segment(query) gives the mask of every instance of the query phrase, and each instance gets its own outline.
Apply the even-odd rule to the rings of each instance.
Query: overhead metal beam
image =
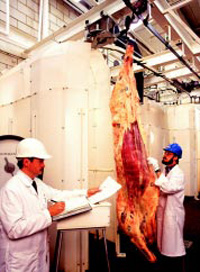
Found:
[[[181,39],[192,53],[195,54],[198,47],[200,48],[200,39],[191,29],[174,11],[169,8],[167,9],[165,9],[162,3],[162,1],[155,0],[154,2],[157,7],[167,20],[179,36]],[[184,2],[184,5],[186,1],[182,1],[181,3],[183,4]]]
[[[30,44],[29,40],[26,44],[21,42],[20,39],[14,36],[8,35],[10,36],[0,36],[0,48],[1,50],[6,52],[23,58],[23,56],[22,52],[28,47],[28,43]]]
[[[150,70],[153,74],[151,76],[147,76],[144,80],[144,86],[147,87],[152,85],[166,82],[166,81],[173,85],[173,80],[175,79],[182,78],[185,80],[186,78],[190,79],[193,74],[187,67],[179,67],[175,64],[177,60],[173,54],[169,52],[164,52],[162,57],[162,54],[156,54],[153,59],[153,57],[152,56],[144,58],[143,58],[142,62],[144,66],[134,63],[133,66],[133,70],[135,73],[143,71],[146,69]],[[166,71],[159,72],[157,68],[158,64],[160,66],[168,64],[171,66],[172,63],[174,63],[174,68],[170,68],[170,70]],[[120,66],[114,66],[116,67],[111,67],[111,77],[114,79],[118,76],[119,72]],[[134,56],[134,57],[137,61],[139,59]]]
[[[94,6],[98,5],[99,3],[97,1],[93,0],[85,0],[85,3],[86,1],[89,5]]]
[[[50,43],[55,43],[55,41],[60,42],[68,40],[81,33],[84,38],[85,21],[87,20],[91,23],[93,23],[101,18],[101,13],[103,10],[105,14],[111,15],[120,9],[124,8],[125,6],[124,2],[120,0],[106,0],[106,1],[94,7],[90,10],[72,21],[72,22],[56,31],[51,35],[36,44],[23,52],[26,56],[35,50],[46,45]]]
[[[88,10],[87,8],[80,3],[73,0],[63,0],[65,3],[74,9],[78,12],[82,14],[83,13],[87,12]]]
[[[0,51],[0,63],[2,63],[11,67],[15,66],[18,62],[18,58],[15,56],[11,56],[13,55],[6,54],[2,51]]]
[[[187,5],[194,0],[183,0],[176,3],[177,4],[169,5],[168,2],[167,4],[165,0],[158,0],[160,1],[156,1],[159,2],[161,5],[162,9],[162,13],[164,14],[170,12],[170,11],[179,9]]]
[[[166,52],[159,53],[145,57],[139,60],[141,61],[147,66],[151,67],[152,68],[159,66],[170,64],[174,63],[178,61],[175,55],[172,53],[168,51],[164,51]],[[111,67],[111,75],[114,77],[118,75],[119,73],[120,66],[114,66],[116,67]],[[144,71],[144,68],[141,66],[134,63],[133,65],[133,69],[135,73],[137,72]],[[181,54],[181,50],[179,49],[176,51],[180,54]],[[136,58],[135,55],[134,58]]]
[[[178,79],[182,78],[185,79],[185,77],[188,77],[192,75],[192,73],[188,68],[184,67],[183,67],[178,69],[176,69],[172,71],[166,73],[162,73],[169,79]],[[152,85],[162,83],[166,81],[161,77],[151,76],[153,77],[148,77],[144,79],[144,86],[147,87]]]
[[[196,54],[196,51],[199,46],[200,49],[200,40],[198,36],[185,24],[183,20],[172,11],[169,12],[171,13],[166,14],[165,17],[168,21],[169,23],[177,33],[180,37],[181,39],[193,54]]]
[[[145,44],[143,45],[147,48],[149,48],[149,46],[148,42],[143,39],[142,35],[138,34],[138,32],[134,30],[131,30],[131,35],[133,32],[133,39],[135,37],[137,40],[143,44]],[[150,50],[154,53],[155,53],[157,52],[153,49],[155,48],[151,48],[148,50]],[[144,46],[143,48],[145,49]],[[143,25],[142,26],[143,28]],[[148,52],[149,54],[149,51]]]

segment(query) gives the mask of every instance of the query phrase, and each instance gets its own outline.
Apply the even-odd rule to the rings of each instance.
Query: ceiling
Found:
[[[86,39],[91,42],[93,47],[100,48],[105,56],[110,67],[111,71],[112,81],[115,81],[119,71],[119,65],[121,64],[127,39],[132,42],[138,47],[135,58],[134,69],[135,72],[142,72],[144,75],[144,91],[145,95],[152,99],[161,100],[165,95],[165,100],[168,95],[175,96],[175,102],[183,92],[192,103],[191,93],[199,87],[200,77],[200,0],[149,0],[147,7],[142,10],[136,10],[137,4],[143,4],[147,1],[131,1],[130,8],[125,5],[130,1],[114,0],[68,0],[62,0],[78,12],[79,16],[70,23],[44,39],[22,52],[21,56],[25,58],[40,48],[46,46],[52,41],[64,42],[68,40]],[[133,13],[135,18],[132,21]],[[168,101],[174,101],[174,98]],[[196,103],[200,103],[198,99]]]

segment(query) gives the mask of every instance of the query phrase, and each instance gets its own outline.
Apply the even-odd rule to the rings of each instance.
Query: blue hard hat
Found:
[[[166,146],[163,150],[171,152],[178,156],[180,158],[182,158],[182,148],[176,143],[171,143],[173,144],[169,144],[167,147]]]

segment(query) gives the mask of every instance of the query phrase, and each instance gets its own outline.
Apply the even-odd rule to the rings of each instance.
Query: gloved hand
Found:
[[[158,160],[152,157],[148,157],[147,160],[148,164],[153,166],[153,168],[155,172],[159,170],[160,170],[159,163],[158,165]]]
[[[65,202],[59,202],[55,203],[54,205],[52,205],[49,207],[48,208],[50,215],[53,216],[57,215],[64,211],[65,207]]]

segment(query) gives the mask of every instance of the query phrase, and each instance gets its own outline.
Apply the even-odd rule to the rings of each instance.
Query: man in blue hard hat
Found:
[[[164,151],[162,162],[165,166],[165,170],[162,174],[157,160],[151,157],[148,158],[148,163],[153,166],[156,176],[155,185],[159,187],[160,191],[159,203],[156,216],[157,224],[157,245],[160,252],[162,256],[163,264],[163,271],[169,271],[184,272],[184,255],[186,254],[184,244],[183,235],[183,231],[185,216],[185,212],[183,203],[184,199],[184,176],[183,172],[179,166],[179,161],[182,157],[182,148],[176,143],[172,143],[163,149]]]

